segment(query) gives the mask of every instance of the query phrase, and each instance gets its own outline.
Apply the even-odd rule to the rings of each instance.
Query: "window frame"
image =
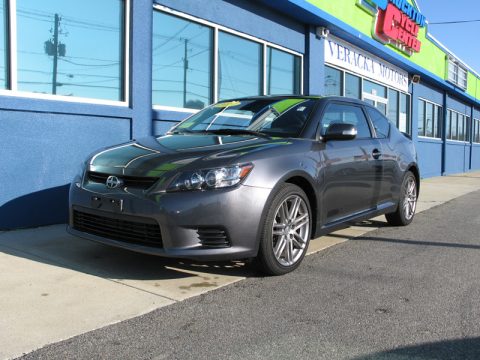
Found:
[[[467,67],[462,64],[459,60],[451,56],[447,56],[446,61],[447,61],[446,72],[445,77],[446,81],[450,82],[464,91],[466,91],[468,86],[468,71]]]
[[[479,144],[480,144],[480,119],[476,118],[473,118],[472,125],[473,132],[472,133],[472,143]]]
[[[18,69],[17,46],[17,0],[10,0],[6,2],[7,18],[8,23],[6,31],[7,35],[7,48],[8,54],[7,58],[8,62],[8,89],[0,89],[0,95],[5,96],[36,99],[62,101],[72,103],[80,103],[106,105],[129,107],[131,102],[131,81],[130,77],[131,69],[131,58],[130,54],[131,46],[131,32],[130,28],[131,20],[131,2],[134,0],[122,0],[124,9],[123,30],[120,41],[123,41],[123,49],[122,53],[123,57],[120,60],[123,68],[122,70],[123,78],[121,82],[121,92],[124,98],[120,100],[112,100],[82,97],[38,93],[18,90]]]
[[[260,51],[262,55],[260,67],[262,72],[262,76],[260,80],[261,90],[261,95],[266,95],[267,89],[267,62],[266,60],[268,47],[269,47],[300,57],[300,90],[299,95],[303,94],[304,86],[304,54],[298,52],[239,31],[231,29],[222,25],[181,12],[159,4],[153,4],[153,11],[159,11],[164,13],[170,15],[205,26],[211,27],[213,31],[213,42],[211,51],[213,51],[212,62],[213,60],[212,68],[213,76],[211,87],[213,92],[212,97],[213,104],[218,102],[219,78],[218,54],[219,34],[220,31],[248,40],[252,41],[260,45],[261,49]],[[175,107],[156,104],[152,104],[153,110],[186,111],[198,111],[198,109],[192,109],[179,107]]]
[[[450,142],[465,143],[469,143],[471,138],[472,122],[469,126],[469,121],[472,117],[467,114],[463,113],[447,107],[447,115],[450,119],[449,128],[445,134],[446,141]],[[455,139],[451,139],[452,119],[454,113],[457,120],[455,126],[456,128]],[[459,139],[459,129],[458,125],[461,118],[463,123],[463,139]]]
[[[424,133],[423,135],[417,134],[419,138],[427,139],[442,140],[442,135],[444,130],[443,127],[443,106],[433,101],[420,97],[418,97],[419,106],[420,108],[420,102],[423,102],[424,110],[423,127]],[[426,136],[427,130],[426,122],[427,117],[427,113],[426,108],[427,104],[433,105],[432,120],[432,132],[433,136]],[[435,126],[436,122],[438,127],[437,130],[437,134],[435,134]],[[438,111],[440,110],[441,117],[438,116]],[[418,130],[418,123],[417,124],[417,132]],[[419,122],[421,120],[417,117]]]

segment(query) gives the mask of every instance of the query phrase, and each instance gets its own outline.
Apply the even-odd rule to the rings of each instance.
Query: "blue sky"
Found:
[[[480,42],[477,40],[480,33],[480,21],[475,23],[443,25],[429,25],[429,32],[464,62],[475,70],[480,74]],[[419,6],[421,11],[427,18],[428,22],[435,22],[465,20],[475,20],[480,19],[480,1],[476,0],[457,0],[453,1],[441,0],[416,0]]]

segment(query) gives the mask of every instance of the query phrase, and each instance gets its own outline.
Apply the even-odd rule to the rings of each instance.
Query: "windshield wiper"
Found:
[[[271,136],[261,132],[245,129],[239,129],[223,128],[225,129],[205,130],[206,133],[210,133],[218,135],[249,135],[266,138],[271,138]]]

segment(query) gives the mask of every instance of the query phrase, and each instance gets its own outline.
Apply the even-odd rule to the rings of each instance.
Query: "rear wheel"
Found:
[[[408,171],[405,175],[400,192],[400,199],[396,211],[385,215],[388,223],[394,226],[403,226],[407,225],[411,223],[414,217],[416,209],[418,193],[417,186],[416,178],[412,172]]]
[[[256,259],[262,271],[271,275],[281,275],[290,272],[297,268],[303,259],[307,250],[310,238],[311,230],[311,210],[307,196],[301,188],[292,184],[284,184],[277,192],[273,199],[264,222],[262,236],[259,249],[259,253]]]

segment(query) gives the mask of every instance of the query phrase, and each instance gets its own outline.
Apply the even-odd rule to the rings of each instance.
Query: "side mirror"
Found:
[[[332,123],[328,128],[325,135],[323,137],[324,141],[333,140],[350,140],[354,139],[357,135],[357,130],[355,126],[351,124],[341,123]]]

